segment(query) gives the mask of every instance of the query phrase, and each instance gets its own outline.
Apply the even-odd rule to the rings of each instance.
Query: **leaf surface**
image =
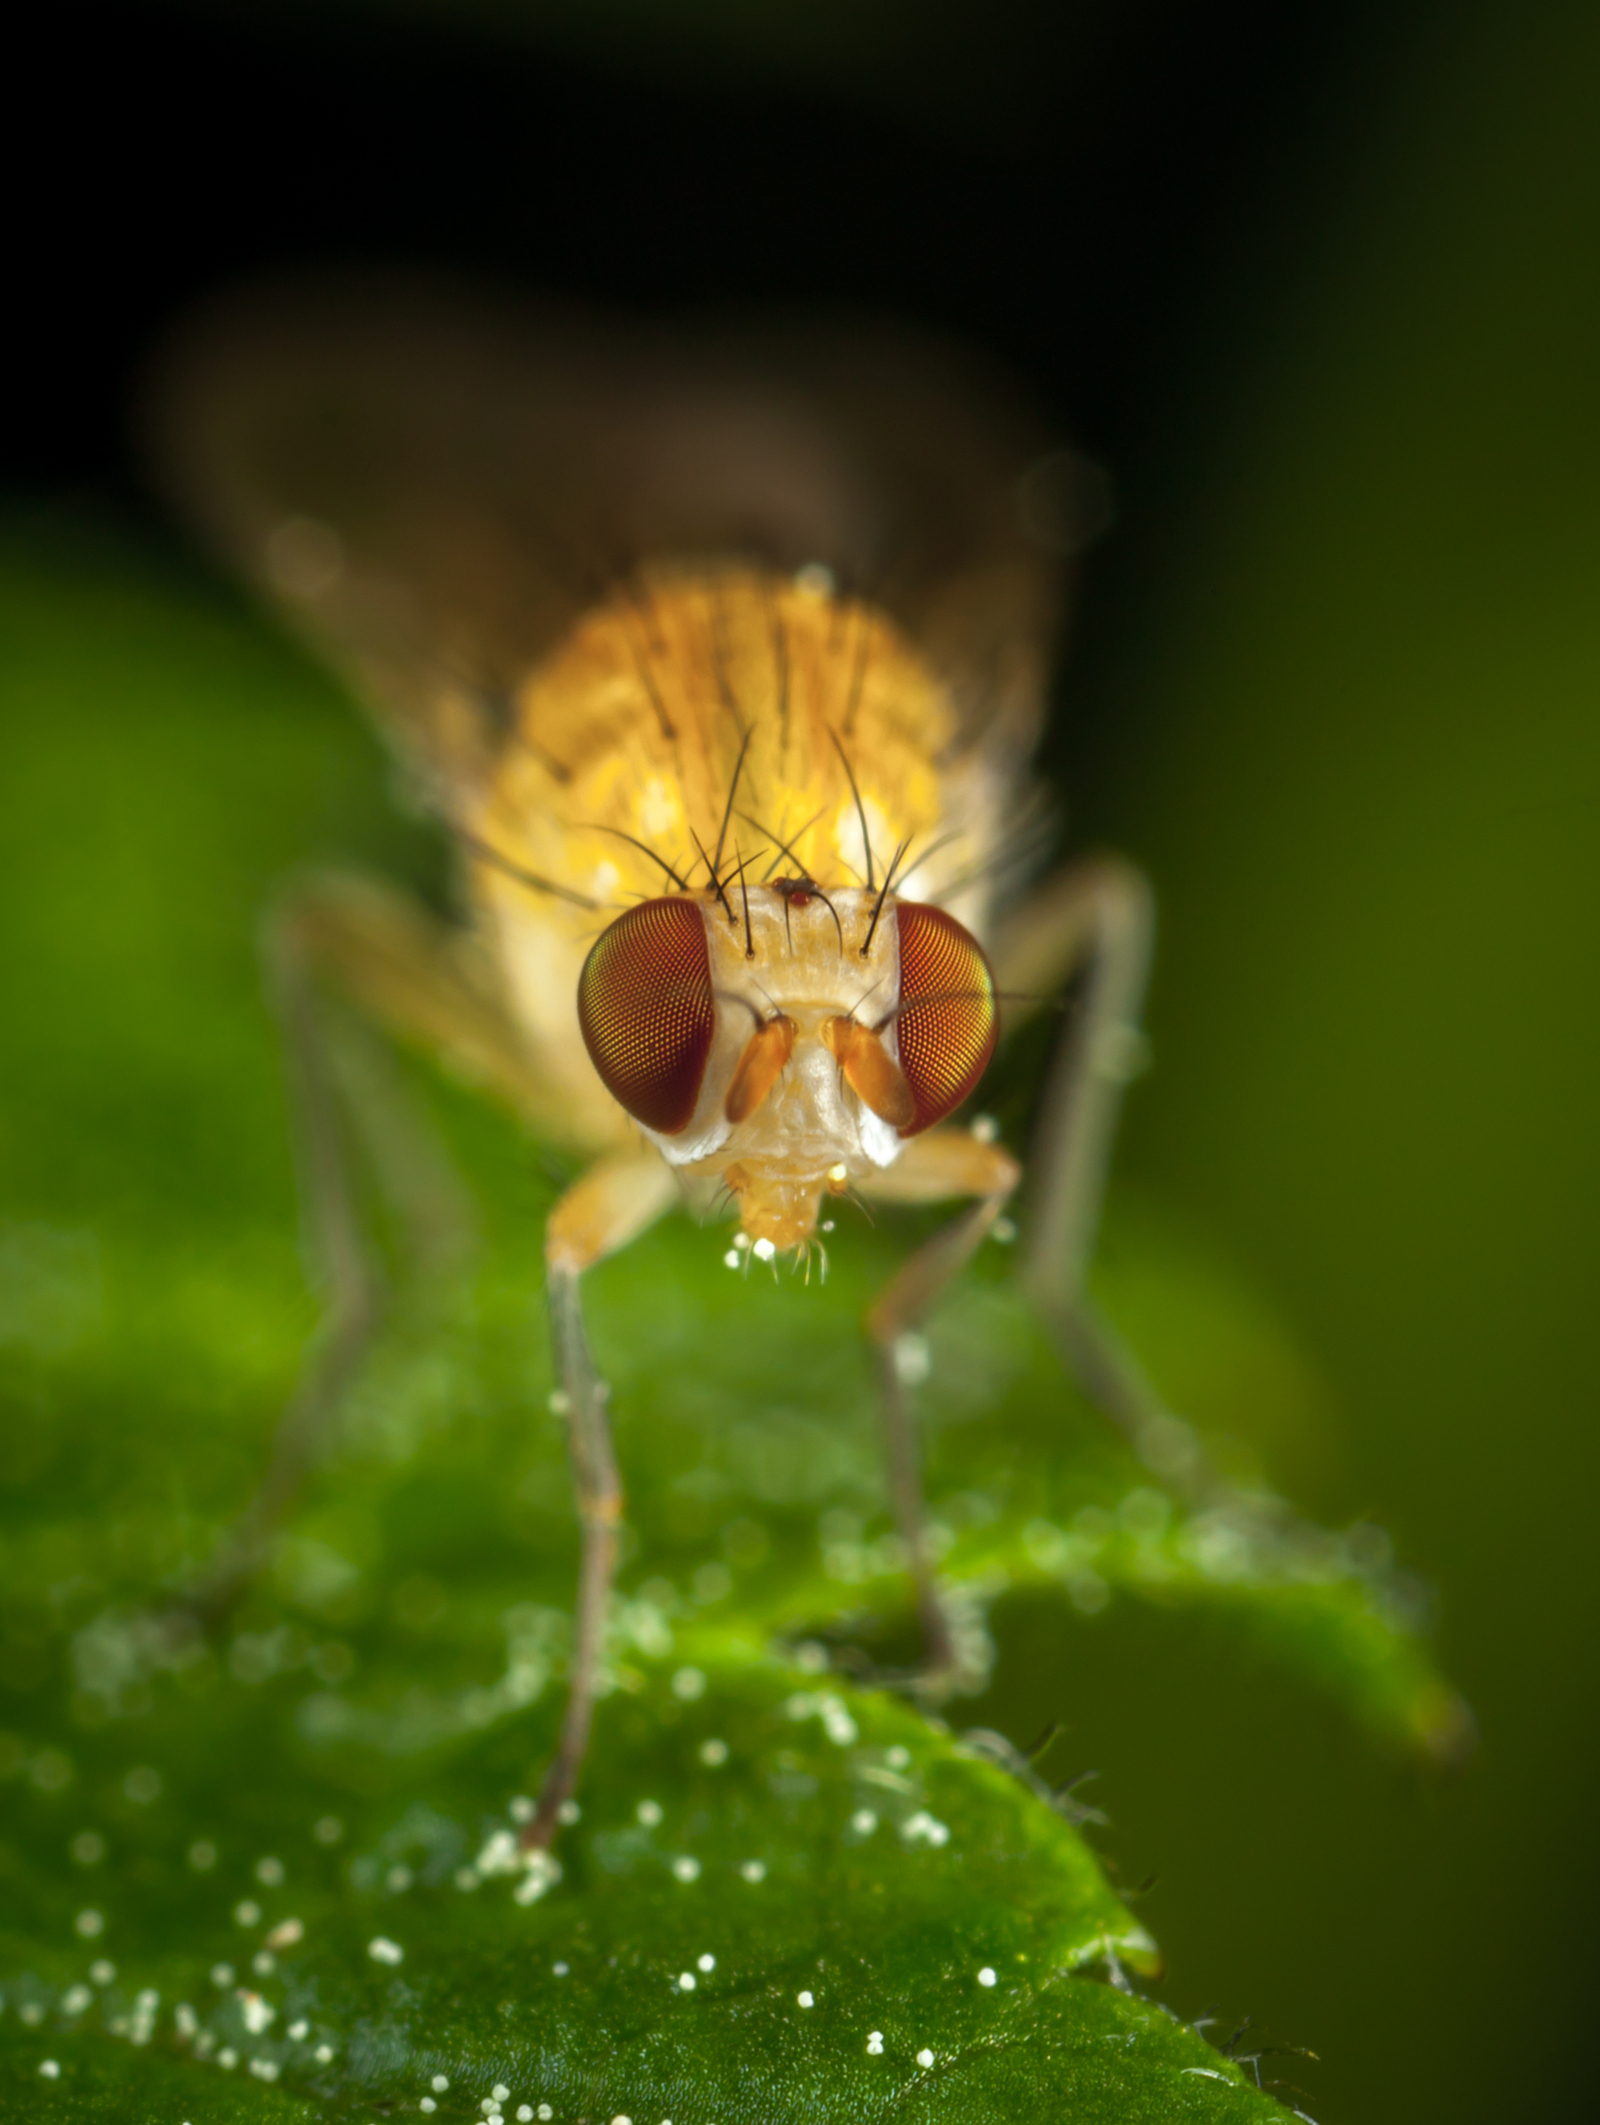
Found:
[[[631,1542],[581,1819],[561,1833],[561,1880],[519,1903],[512,1802],[535,1790],[559,1706],[576,1538],[538,1300],[538,1230],[567,1170],[466,1090],[407,1060],[400,1078],[467,1183],[478,1239],[449,1274],[418,1275],[401,1233],[372,1205],[393,1288],[386,1328],[260,1585],[214,1643],[175,1622],[174,1598],[248,1495],[317,1319],[299,1262],[288,1118],[252,943],[263,905],[295,865],[337,852],[438,890],[438,849],[388,807],[380,765],[353,716],[280,647],[190,590],[83,552],[0,576],[5,940],[11,998],[0,1041],[9,1102],[0,1142],[0,1361],[9,1479],[0,1495],[0,2084],[29,2118],[342,2119],[434,2104],[440,2118],[548,2105],[553,2119],[775,2125],[784,2119],[1203,2118],[1274,2112],[1236,2064],[1107,1977],[1155,1973],[1154,1953],[1077,1826],[1026,1782],[891,1694],[841,1681],[830,1656],[866,1680],[915,1658],[901,1559],[885,1511],[860,1313],[923,1226],[890,1216],[830,1236],[831,1278],[807,1289],[725,1267],[725,1237],[672,1219],[592,1278],[593,1340],[613,1383]],[[1376,1530],[1313,1531],[1258,1484],[1191,1511],[1073,1393],[992,1247],[930,1329],[922,1401],[937,1540],[975,1678],[1005,1656],[1004,1595],[1045,1597],[1066,1643],[1116,1600],[1214,1617],[1311,1673],[1389,1744],[1439,1754],[1459,1718]],[[1247,1310],[1211,1338],[1202,1398],[1249,1431],[1252,1394],[1271,1371]],[[1128,1240],[1148,1319],[1221,1321],[1214,1281],[1141,1251]]]

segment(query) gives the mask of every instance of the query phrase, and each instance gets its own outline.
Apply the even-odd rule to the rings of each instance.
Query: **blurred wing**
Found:
[[[1060,587],[1062,454],[1042,459],[1043,438],[1012,392],[953,351],[891,333],[771,326],[714,333],[629,329],[413,281],[342,281],[253,290],[201,313],[168,349],[148,397],[146,435],[161,486],[348,677],[444,803],[478,785],[492,762],[514,690],[582,612],[643,561],[742,559],[789,570],[818,563],[894,616],[942,674],[957,703],[961,741],[1003,772],[1033,747]]]

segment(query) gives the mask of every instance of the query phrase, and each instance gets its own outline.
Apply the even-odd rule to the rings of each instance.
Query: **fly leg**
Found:
[[[581,1554],[567,1699],[557,1750],[545,1778],[535,1813],[520,1835],[521,1848],[530,1852],[549,1847],[563,1804],[573,1792],[588,1744],[601,1659],[607,1606],[615,1572],[623,1501],[608,1415],[609,1390],[594,1366],[584,1322],[579,1283],[584,1271],[627,1244],[670,1207],[676,1196],[676,1180],[657,1153],[619,1152],[602,1159],[561,1198],[548,1221],[545,1243],[548,1293],[557,1387],[551,1403],[567,1420],[570,1456],[581,1529]]]
[[[401,1207],[441,1191],[416,1186],[426,1166],[413,1148],[397,1160],[394,1133],[374,1126],[383,1108],[337,1064],[323,988],[335,988],[388,1031],[434,1048],[457,1069],[514,1106],[541,1134],[571,1134],[557,1091],[544,1080],[475,960],[473,940],[376,881],[335,875],[312,883],[281,909],[269,937],[269,961],[287,1036],[302,1134],[313,1236],[330,1288],[328,1329],[278,1434],[268,1474],[211,1575],[212,1601],[244,1585],[319,1452],[378,1323],[382,1294],[359,1226],[344,1125],[350,1114]],[[556,1204],[546,1231],[546,1257],[559,1412],[565,1415],[583,1539],[568,1700],[555,1758],[521,1843],[529,1850],[548,1846],[587,1749],[620,1523],[621,1496],[607,1413],[607,1390],[590,1357],[579,1293],[581,1273],[632,1240],[676,1200],[676,1182],[655,1151],[606,1155]]]
[[[1020,1177],[1018,1165],[1001,1146],[973,1132],[949,1128],[914,1138],[897,1161],[869,1186],[872,1199],[916,1203],[969,1195],[978,1199],[954,1221],[932,1236],[902,1267],[867,1312],[866,1327],[876,1349],[880,1410],[891,1503],[912,1574],[926,1659],[925,1686],[935,1690],[959,1681],[960,1662],[938,1586],[928,1541],[926,1508],[916,1430],[907,1390],[926,1370],[916,1330],[988,1233]]]
[[[1126,1084],[1143,1065],[1144,1045],[1139,1022],[1153,939],[1154,911],[1150,887],[1140,872],[1112,858],[1077,865],[1046,884],[997,942],[995,960],[1002,989],[1044,992],[1081,970],[1084,987],[1074,1016],[1049,1070],[1030,1162],[1030,1196],[1022,1270],[1025,1286],[1080,1387],[1122,1428],[1140,1457],[1170,1479],[1176,1474],[1174,1421],[1140,1364],[1092,1304],[1086,1288],[1121,1098]]]
[[[398,1216],[423,1277],[458,1260],[471,1240],[471,1212],[449,1160],[402,1089],[370,1021],[446,1050],[457,1065],[530,1110],[539,1087],[532,1067],[471,965],[465,936],[377,881],[332,875],[304,882],[271,913],[264,938],[268,985],[283,1034],[299,1153],[306,1236],[313,1276],[326,1294],[323,1322],[300,1382],[278,1425],[262,1480],[209,1561],[181,1597],[180,1612],[212,1625],[235,1604],[269,1557],[272,1541],[322,1452],[383,1316],[383,1283],[360,1217],[355,1155],[359,1150]]]

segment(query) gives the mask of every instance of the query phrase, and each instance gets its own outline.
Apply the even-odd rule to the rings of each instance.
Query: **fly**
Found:
[[[1038,1000],[1077,972],[1081,995],[1048,1082],[1032,1164],[1022,1275],[1083,1386],[1149,1451],[1166,1418],[1144,1377],[1086,1304],[1084,1285],[1120,1090],[1136,1064],[1152,911],[1141,877],[1113,859],[1078,865],[1018,897],[1042,809],[1029,771],[1059,593],[1060,553],[1039,537],[1040,439],[945,353],[869,336],[624,337],[581,322],[382,285],[272,291],[227,303],[192,327],[166,364],[151,424],[164,482],[213,540],[353,681],[455,843],[462,919],[448,926],[381,882],[336,875],[297,887],[273,918],[270,957],[296,1085],[309,1207],[330,1282],[331,1318],[261,1486],[194,1599],[220,1608],[253,1572],[371,1336],[376,1308],[354,1214],[323,1000],[339,992],[390,1034],[431,1044],[591,1164],[553,1209],[543,1238],[559,1412],[566,1422],[583,1543],[562,1733],[522,1842],[531,1856],[549,1846],[586,1750],[624,1501],[603,1383],[584,1330],[582,1276],[677,1204],[739,1217],[731,1261],[809,1256],[831,1197],[967,1206],[904,1264],[866,1317],[880,1382],[888,1483],[917,1595],[930,1687],[955,1680],[958,1662],[929,1551],[912,1410],[917,1327],[1008,1205],[1022,1171],[989,1126],[958,1121],[994,1052],[1005,995]]]

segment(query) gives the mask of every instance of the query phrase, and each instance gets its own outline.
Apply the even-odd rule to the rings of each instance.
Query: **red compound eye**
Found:
[[[693,901],[664,898],[641,903],[616,920],[598,939],[584,965],[578,987],[578,1019],[589,1055],[611,1095],[638,1121],[661,1134],[672,1135],[686,1128],[695,1110],[715,1030],[715,1012],[704,917]]]
[[[992,972],[983,950],[967,930],[946,912],[932,905],[902,902],[897,909],[900,962],[900,1003],[896,1018],[900,1067],[910,1087],[915,1108],[913,1121],[900,1135],[910,1137],[941,1121],[973,1091],[987,1064],[997,1038],[997,1013]]]

